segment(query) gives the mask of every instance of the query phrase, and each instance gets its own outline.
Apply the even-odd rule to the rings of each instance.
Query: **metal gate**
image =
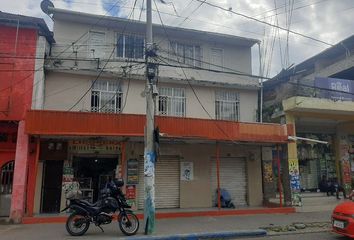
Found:
[[[247,205],[247,193],[246,189],[247,185],[246,162],[246,158],[220,158],[220,188],[224,188],[230,193],[233,203],[237,206],[243,206]],[[216,160],[214,157],[212,160],[211,185],[212,189],[212,200],[214,207],[216,203],[217,176],[216,171]]]
[[[0,169],[0,178],[1,182],[0,183],[0,216],[9,216],[10,212],[11,203],[12,187],[13,181],[14,165],[14,161],[11,161],[7,163]]]
[[[156,192],[155,198],[156,208],[179,208],[180,204],[180,173],[179,156],[160,156],[160,157],[156,164],[155,175],[155,188]],[[138,208],[143,210],[144,204],[144,174],[143,167],[144,161],[142,158],[139,162],[139,174],[138,197]]]

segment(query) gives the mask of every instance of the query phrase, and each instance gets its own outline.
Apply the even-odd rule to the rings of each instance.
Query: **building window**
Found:
[[[221,91],[217,91],[216,94],[215,111],[216,115],[216,119],[221,120],[239,121],[239,94],[234,92]]]
[[[118,34],[117,37],[117,57],[123,58],[138,59],[144,59],[144,37],[140,36],[132,35],[126,35]]]
[[[201,67],[203,65],[201,64],[202,58],[202,51],[200,46],[194,45],[183,44],[178,42],[171,42],[170,45],[170,55],[172,59],[184,64],[197,67]]]
[[[211,52],[210,63],[211,61],[210,69],[215,70],[222,71],[223,69],[223,49],[219,49],[213,48],[212,50],[211,48]]]
[[[103,58],[105,55],[105,33],[97,32],[90,31],[89,38],[89,47],[88,52],[89,50],[89,56],[92,58]]]
[[[181,88],[173,88],[163,87],[159,89],[159,105],[158,107],[159,111],[159,115],[184,117],[185,115],[186,104],[185,89]]]
[[[94,112],[117,113],[121,112],[122,102],[122,94],[123,96],[119,82],[115,81],[96,81],[93,86],[92,90],[91,101],[91,111]]]

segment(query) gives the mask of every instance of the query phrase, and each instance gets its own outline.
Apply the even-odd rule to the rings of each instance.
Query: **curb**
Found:
[[[258,230],[242,230],[238,231],[220,232],[213,232],[207,233],[203,232],[201,233],[179,234],[174,235],[154,236],[147,236],[131,237],[123,238],[121,239],[128,240],[183,240],[189,240],[210,239],[226,239],[233,238],[248,237],[265,236],[267,235],[267,231],[260,229]]]
[[[295,235],[314,233],[326,232],[330,232],[333,230],[329,229],[314,229],[316,230],[303,231],[299,231],[283,232],[284,233],[276,232],[269,232],[268,231],[267,236],[274,236],[291,235]]]

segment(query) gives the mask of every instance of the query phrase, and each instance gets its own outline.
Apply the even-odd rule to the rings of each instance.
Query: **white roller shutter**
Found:
[[[233,202],[235,206],[243,206],[247,205],[246,191],[247,187],[246,161],[244,158],[220,158],[220,188],[226,189],[230,194],[232,198],[232,202]],[[217,182],[216,164],[216,160],[214,157],[212,160],[211,184],[212,190],[212,198],[213,206],[215,205]]]
[[[155,189],[156,193],[155,198],[156,208],[178,208],[180,203],[180,170],[179,157],[175,156],[161,156],[159,160],[156,165],[155,174]],[[144,161],[142,158],[139,162],[139,173],[138,196],[138,208],[143,210],[144,204],[144,174],[143,165]]]

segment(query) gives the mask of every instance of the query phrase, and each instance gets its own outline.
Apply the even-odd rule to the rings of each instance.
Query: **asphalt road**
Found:
[[[313,233],[299,234],[283,235],[275,236],[271,236],[255,238],[242,238],[242,240],[285,240],[283,239],[290,240],[300,240],[298,239],[305,240],[349,240],[349,238],[343,237],[333,233],[329,232],[323,232],[319,233]]]

